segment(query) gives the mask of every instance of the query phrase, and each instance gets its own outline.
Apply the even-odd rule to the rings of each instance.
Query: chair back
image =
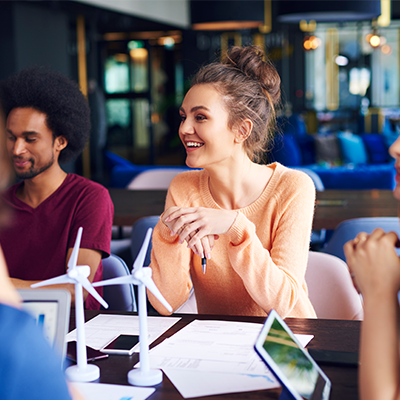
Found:
[[[317,173],[312,170],[308,168],[302,167],[293,167],[294,169],[299,170],[305,173],[312,179],[316,189],[316,191],[324,191],[325,189],[324,185],[321,179]],[[326,237],[326,231],[327,230],[324,229],[320,230],[312,230],[311,237],[311,245],[321,247],[321,245],[325,243]]]
[[[139,252],[145,237],[148,228],[154,228],[158,222],[160,217],[157,215],[155,216],[151,216],[145,217],[140,219],[133,225],[131,235],[131,253],[133,261],[135,260]],[[152,241],[150,241],[144,262],[144,266],[148,266],[150,263],[150,258],[152,247]]]
[[[308,288],[310,300],[316,312],[318,318],[329,319],[356,320],[363,320],[363,307],[361,297],[354,286],[346,263],[338,257],[323,253],[310,251],[305,278]]]
[[[361,232],[371,233],[375,229],[379,227],[380,228],[387,232],[394,231],[400,236],[399,217],[370,217],[366,218],[357,218],[344,221],[337,226],[328,242],[324,245],[322,252],[334,255],[345,261],[345,257],[343,247],[346,242],[353,239]]]
[[[292,168],[301,171],[305,173],[312,179],[316,189],[316,191],[324,191],[325,189],[324,185],[320,177],[316,172],[311,169],[303,167],[294,167]]]
[[[133,284],[123,284],[121,285],[112,285],[103,287],[103,297],[109,305],[109,310],[120,311],[137,311],[137,307],[135,297]],[[130,275],[130,271],[124,260],[115,254],[111,254],[110,256],[102,261],[103,265],[103,278],[104,280],[122,276]]]
[[[186,167],[179,167],[175,168],[156,168],[150,169],[140,173],[133,178],[131,182],[127,185],[127,189],[136,190],[147,190],[152,189],[157,190],[168,189],[170,183],[175,176],[179,173],[190,170]]]

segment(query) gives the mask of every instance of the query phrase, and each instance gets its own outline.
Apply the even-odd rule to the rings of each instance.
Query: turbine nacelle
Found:
[[[80,266],[75,266],[77,267],[73,269],[69,269],[67,272],[68,277],[77,281],[79,281],[79,276],[86,278],[89,276],[91,271],[90,266],[86,265],[82,265]]]

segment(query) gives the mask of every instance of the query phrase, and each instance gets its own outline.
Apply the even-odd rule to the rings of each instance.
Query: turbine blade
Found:
[[[94,287],[105,286],[112,285],[129,284],[134,284],[133,279],[134,278],[130,275],[126,276],[125,276],[113,278],[103,281],[94,282],[92,285]]]
[[[64,275],[63,275],[45,280],[31,285],[32,288],[42,287],[43,286],[59,284],[68,283],[74,283],[66,274]]]
[[[79,283],[98,301],[103,307],[107,309],[108,308],[108,304],[105,301],[93,287],[89,280],[87,278],[80,276],[78,278]]]
[[[140,250],[134,262],[133,266],[133,270],[138,270],[143,267],[147,251],[150,241],[152,232],[152,228],[148,228],[146,235]]]
[[[68,262],[68,268],[73,268],[77,265],[77,261],[79,252],[80,245],[83,229],[81,226],[78,230],[76,239],[73,250],[71,254],[70,258]]]
[[[150,276],[144,276],[143,275],[142,282],[152,293],[171,313],[173,310],[172,308],[162,295],[161,293]]]

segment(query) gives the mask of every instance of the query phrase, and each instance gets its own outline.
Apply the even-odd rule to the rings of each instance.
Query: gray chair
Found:
[[[133,260],[135,260],[139,252],[146,234],[148,228],[154,228],[157,223],[158,223],[159,219],[158,215],[154,216],[150,216],[146,217],[140,219],[133,225],[131,233],[131,255]],[[148,248],[145,259],[144,266],[148,266],[150,263],[150,258],[152,247],[152,242],[150,242]]]
[[[328,242],[324,245],[322,252],[334,255],[345,261],[345,257],[343,247],[346,242],[353,239],[361,232],[371,233],[376,228],[382,228],[385,232],[394,231],[400,236],[399,217],[367,217],[365,218],[357,218],[344,221],[337,226]]]
[[[109,306],[109,310],[118,311],[137,311],[137,307],[136,302],[134,288],[132,284],[125,284],[121,285],[112,285],[103,287],[103,297]],[[115,254],[111,254],[108,258],[103,259],[103,279],[105,280],[122,276],[130,275],[130,271],[125,261]]]
[[[324,185],[319,175],[311,169],[302,167],[294,167],[294,169],[299,170],[305,173],[312,179],[314,184],[317,191],[324,191],[325,189]]]
[[[295,167],[294,169],[299,170],[305,173],[312,179],[316,189],[316,191],[324,191],[325,189],[324,185],[321,179],[317,173],[308,168],[299,167]],[[326,229],[315,231],[317,230],[313,230],[311,234],[311,246],[314,247],[320,248],[324,243],[326,239]]]
[[[133,178],[126,188],[132,190],[150,190],[148,189],[157,190],[168,189],[170,183],[175,176],[180,173],[190,170],[188,167],[169,167],[165,168],[161,167],[159,168],[149,169],[140,173]]]

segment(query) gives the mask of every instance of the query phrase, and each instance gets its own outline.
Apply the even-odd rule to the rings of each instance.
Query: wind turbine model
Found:
[[[155,369],[150,369],[149,362],[149,346],[148,339],[147,316],[146,286],[153,294],[168,310],[172,312],[172,308],[159,291],[151,277],[152,273],[151,267],[143,267],[148,246],[151,238],[152,228],[148,228],[144,241],[137,257],[133,265],[132,275],[128,276],[114,278],[104,281],[94,283],[93,286],[98,286],[120,284],[134,284],[138,286],[139,329],[140,347],[140,367],[132,370],[128,372],[128,382],[133,385],[140,386],[154,386],[162,381],[162,374],[161,370]]]
[[[66,274],[58,277],[53,278],[31,285],[33,288],[50,285],[66,283],[71,283],[75,284],[75,309],[77,340],[77,364],[67,368],[65,372],[68,379],[72,381],[86,382],[98,379],[100,375],[100,370],[98,366],[87,363],[87,358],[85,338],[84,318],[83,287],[100,303],[107,309],[108,305],[93,287],[87,278],[90,273],[90,267],[87,265],[77,266],[77,261],[83,228],[81,226],[78,230],[77,236],[72,253],[68,262],[68,269]]]

